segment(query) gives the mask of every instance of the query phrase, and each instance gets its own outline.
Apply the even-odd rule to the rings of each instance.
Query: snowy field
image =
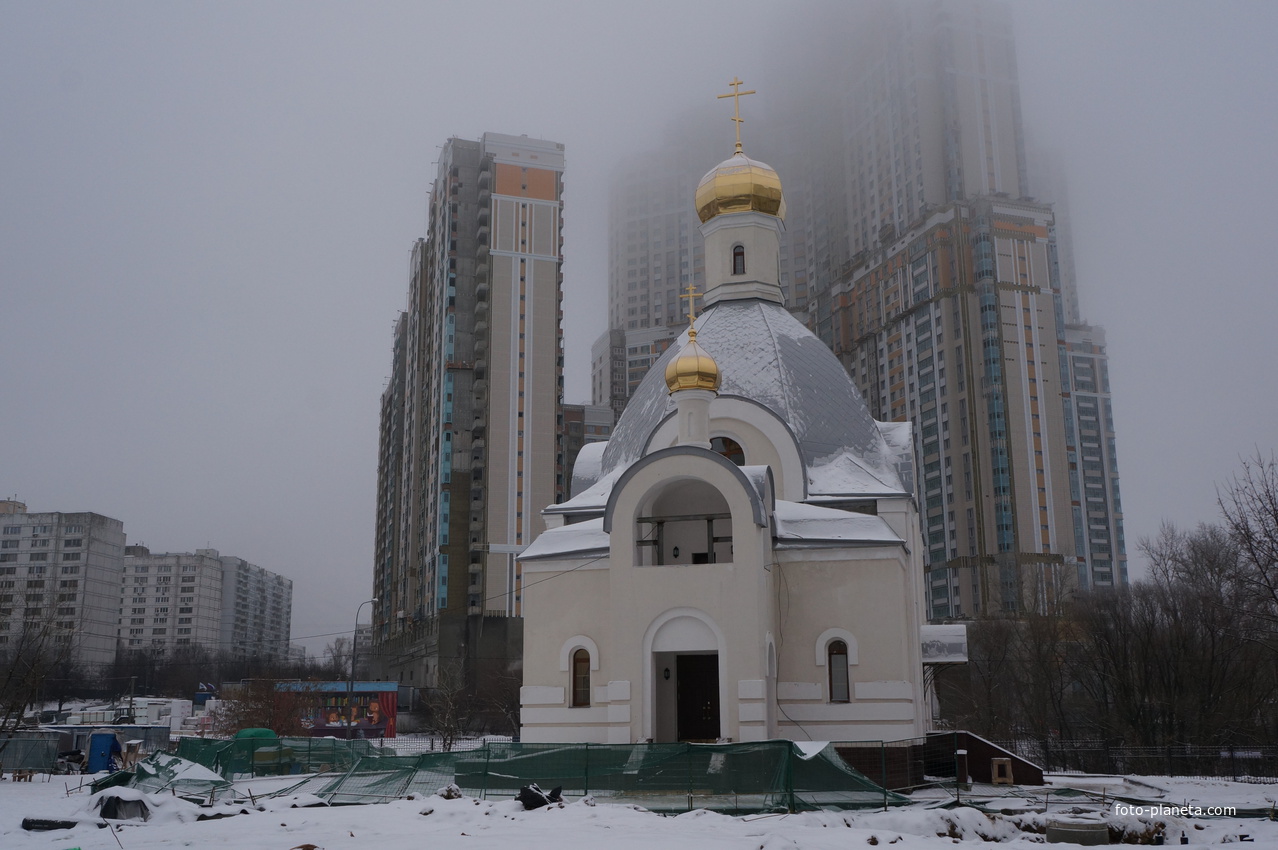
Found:
[[[1191,818],[1122,814],[1109,802],[1052,801],[1046,813],[1041,802],[1006,798],[1002,815],[988,816],[974,809],[936,809],[925,802],[887,812],[840,812],[731,817],[700,811],[667,818],[631,807],[581,801],[527,812],[515,800],[444,799],[436,795],[378,805],[300,808],[311,799],[255,799],[278,789],[281,780],[260,779],[237,784],[245,803],[204,809],[171,796],[148,797],[155,812],[147,823],[130,822],[103,829],[87,787],[76,791],[80,777],[38,777],[31,783],[0,782],[0,848],[63,850],[226,847],[230,850],[312,850],[417,850],[421,848],[470,848],[474,850],[567,850],[649,848],[668,850],[737,850],[826,849],[889,845],[899,850],[948,847],[996,840],[1010,846],[1043,845],[1046,821],[1106,822],[1138,833],[1161,821],[1173,846],[1185,831],[1192,846],[1223,846],[1249,835],[1254,847],[1278,848],[1278,823],[1259,818]],[[1133,782],[1069,777],[1070,783],[1097,792],[1130,794],[1133,787],[1161,793],[1160,806],[1268,808],[1278,792],[1275,786],[1216,781],[1143,778]],[[44,832],[25,832],[20,823],[27,817],[85,821],[75,828]],[[215,811],[232,816],[198,822],[197,818]]]

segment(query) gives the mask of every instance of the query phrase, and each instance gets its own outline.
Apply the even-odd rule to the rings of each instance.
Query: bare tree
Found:
[[[73,698],[85,696],[90,687],[91,678],[84,665],[80,664],[70,652],[65,658],[49,667],[41,693],[46,701],[56,702],[58,711],[62,710],[67,702]]]
[[[422,701],[422,718],[427,728],[440,737],[443,751],[451,751],[457,739],[465,733],[473,731],[476,711],[476,700],[466,683],[461,660],[441,661],[437,667],[434,686],[424,689]]]
[[[38,699],[49,673],[61,667],[72,657],[73,646],[70,632],[56,624],[54,620],[42,617],[43,608],[32,608],[30,617],[9,621],[18,629],[8,632],[8,639],[0,656],[0,754],[20,724],[27,710]]]
[[[1010,672],[1014,661],[1012,634],[1016,626],[1010,619],[986,619],[968,624],[969,663],[946,671],[937,678],[937,690],[951,725],[972,730],[999,739],[1014,737],[1016,726],[1013,677]]]
[[[334,679],[344,679],[350,675],[353,655],[353,642],[351,638],[342,636],[334,639],[324,650],[325,668],[329,676]]]
[[[303,684],[291,683],[288,689],[278,689],[279,680],[271,679],[253,679],[225,689],[222,704],[213,714],[214,729],[221,734],[230,735],[247,728],[265,728],[273,730],[280,736],[304,736],[309,733],[302,720],[316,704],[316,690]]]
[[[178,646],[159,663],[151,683],[155,692],[160,695],[177,696],[188,698],[198,690],[202,683],[209,681],[214,660],[213,654],[204,646],[196,644]]]
[[[1187,532],[1169,524],[1139,544],[1150,565],[1150,576],[1127,587],[1094,590],[1055,611],[1027,614],[1015,620],[982,620],[969,625],[970,664],[937,678],[937,692],[950,723],[992,736],[1039,740],[1046,750],[1052,738],[1082,735],[1146,746],[1251,744],[1271,741],[1278,730],[1278,460],[1257,455],[1244,461],[1240,472],[1218,494],[1224,525],[1201,525]]]
[[[1271,649],[1278,651],[1278,462],[1272,454],[1266,460],[1258,450],[1255,456],[1242,460],[1242,469],[1218,493],[1218,502],[1225,521],[1225,527],[1240,553],[1242,564],[1240,579],[1251,591],[1254,603],[1251,613],[1265,624],[1266,639]]]
[[[1013,649],[1017,662],[1013,668],[1016,678],[1015,694],[1020,728],[1047,746],[1052,739],[1072,737],[1075,713],[1072,697],[1075,674],[1069,659],[1076,638],[1073,624],[1064,611],[1058,609],[1045,613],[1029,613],[1018,622],[1013,632]]]
[[[486,731],[513,736],[518,734],[520,723],[520,703],[519,694],[522,683],[522,662],[517,661],[504,668],[495,663],[484,666],[480,672],[477,690],[478,702],[485,718],[484,726]]]
[[[1255,621],[1248,613],[1250,592],[1240,577],[1238,551],[1228,534],[1218,527],[1205,525],[1186,533],[1166,524],[1157,537],[1140,542],[1151,565],[1150,578],[1125,589],[1091,593],[1080,602],[1078,621],[1081,651],[1074,671],[1089,695],[1098,724],[1107,737],[1119,737],[1139,745],[1212,744],[1266,739],[1275,695],[1274,661],[1255,638]]]

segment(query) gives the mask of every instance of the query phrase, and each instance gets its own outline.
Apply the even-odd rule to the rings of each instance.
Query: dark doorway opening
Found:
[[[678,741],[713,742],[720,738],[720,712],[718,658],[717,654],[691,655],[680,655],[676,657],[677,737]]]

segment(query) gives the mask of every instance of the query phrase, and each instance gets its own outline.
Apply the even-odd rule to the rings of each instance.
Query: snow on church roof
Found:
[[[574,463],[571,475],[570,495],[574,497],[581,494],[598,480],[602,471],[602,456],[607,442],[590,442],[581,447]]]
[[[519,556],[519,560],[524,561],[576,555],[580,557],[599,556],[608,556],[611,536],[603,530],[603,517],[572,524],[546,529]]]
[[[775,526],[774,533],[778,548],[783,548],[786,544],[801,545],[850,543],[899,545],[904,542],[883,519],[877,516],[852,513],[840,510],[798,503],[778,501],[774,513]]]
[[[780,304],[756,299],[721,301],[710,306],[697,322],[697,341],[719,364],[722,376],[719,396],[740,396],[766,406],[787,423],[796,436],[808,473],[809,496],[856,495],[893,495],[908,492],[897,472],[897,453],[889,446],[847,373],[829,349]],[[643,455],[652,433],[673,409],[663,378],[666,363],[680,352],[686,333],[652,367],[631,398],[604,451],[602,467],[604,474],[629,465]]]
[[[792,502],[777,501],[772,514],[773,534],[778,548],[801,546],[879,545],[900,545],[904,542],[881,517]],[[547,529],[519,556],[521,561],[567,558],[603,558],[609,555],[610,535],[603,530],[603,518],[596,518],[576,523]]]

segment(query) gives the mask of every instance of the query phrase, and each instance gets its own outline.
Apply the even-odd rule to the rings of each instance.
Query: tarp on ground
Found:
[[[215,772],[199,764],[176,755],[165,753],[154,753],[127,770],[118,772],[93,783],[94,793],[109,787],[127,787],[151,794],[163,792],[189,797],[211,798],[231,788],[231,783]]]
[[[141,796],[115,790],[109,790],[95,796],[93,803],[94,807],[98,809],[100,816],[105,819],[145,821],[150,819],[151,811],[145,799]]]

